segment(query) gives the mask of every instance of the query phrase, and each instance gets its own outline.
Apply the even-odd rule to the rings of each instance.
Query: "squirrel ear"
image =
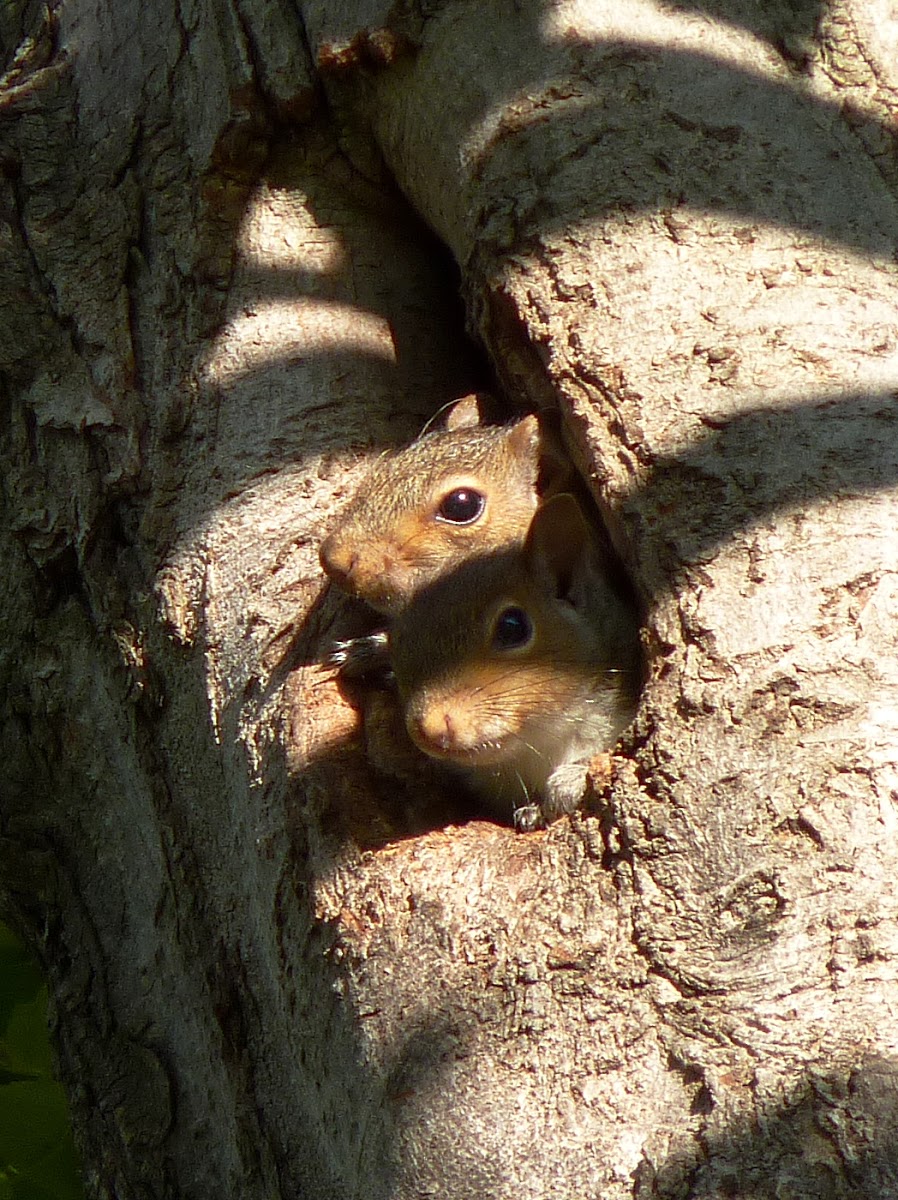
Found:
[[[487,410],[492,399],[488,393],[477,392],[468,394],[455,401],[448,409],[442,426],[449,431],[478,427],[486,423]]]
[[[535,463],[539,453],[541,437],[538,418],[534,415],[530,414],[507,428],[507,446],[512,455],[517,459],[531,460]]]
[[[567,492],[574,484],[576,473],[574,466],[564,447],[557,422],[551,423],[544,413],[539,419],[540,435],[538,492],[542,496],[548,496],[558,492]]]
[[[542,503],[534,515],[525,541],[524,554],[528,565],[554,597],[568,599],[577,607],[584,605],[591,586],[590,581],[597,567],[597,543],[596,538],[576,498],[571,493],[558,493]]]
[[[576,473],[572,463],[565,451],[559,433],[552,425],[550,417],[544,413],[540,415],[530,414],[509,428],[507,445],[514,458],[525,463],[528,471],[534,472],[533,481],[539,496],[570,490]]]

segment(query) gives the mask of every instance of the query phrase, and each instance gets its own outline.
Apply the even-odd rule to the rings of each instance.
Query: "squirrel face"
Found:
[[[570,469],[534,415],[512,425],[451,428],[426,435],[408,447],[381,457],[334,529],[320,548],[322,568],[342,589],[386,613],[398,612],[414,593],[467,558],[522,542],[547,481]]]
[[[633,715],[639,676],[638,627],[633,609],[610,587],[598,544],[573,495],[559,494],[546,501],[535,513],[524,547],[473,558],[420,592],[395,622],[390,635],[392,660],[410,738],[427,754],[461,770],[471,785],[493,803],[509,808],[538,796],[554,770],[569,761],[610,748]]]

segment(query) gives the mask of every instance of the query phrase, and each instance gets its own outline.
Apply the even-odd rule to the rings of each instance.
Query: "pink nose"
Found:
[[[450,751],[458,743],[458,733],[451,714],[438,707],[409,718],[409,732],[415,742],[423,749],[439,752]]]

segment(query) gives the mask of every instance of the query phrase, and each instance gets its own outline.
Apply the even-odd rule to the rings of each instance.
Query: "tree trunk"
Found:
[[[413,1198],[890,1197],[898,1194],[898,847],[898,158],[890,116],[898,99],[898,26],[871,2],[670,10],[593,2],[399,5],[308,0],[299,9],[257,0],[191,9],[72,1],[49,9],[6,6],[1,141],[4,182],[0,357],[8,416],[3,441],[2,751],[6,764],[0,825],[3,907],[36,948],[50,976],[61,1075],[68,1087],[92,1196]],[[321,584],[316,545],[380,448],[408,440],[444,402],[487,379],[463,332],[447,246],[459,267],[469,321],[510,397],[527,407],[554,406],[644,604],[649,679],[605,804],[525,837],[483,820],[448,826],[446,797],[418,761],[371,764],[355,694],[319,662],[360,616]]]

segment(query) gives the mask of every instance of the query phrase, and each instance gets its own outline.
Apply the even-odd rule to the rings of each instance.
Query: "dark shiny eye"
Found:
[[[475,489],[462,487],[452,490],[441,500],[437,512],[438,518],[452,524],[463,525],[469,524],[479,518],[485,508],[485,498],[483,494]]]
[[[527,613],[519,607],[513,606],[502,611],[495,622],[492,643],[495,648],[501,650],[516,648],[525,645],[531,640],[533,633],[532,623]]]

